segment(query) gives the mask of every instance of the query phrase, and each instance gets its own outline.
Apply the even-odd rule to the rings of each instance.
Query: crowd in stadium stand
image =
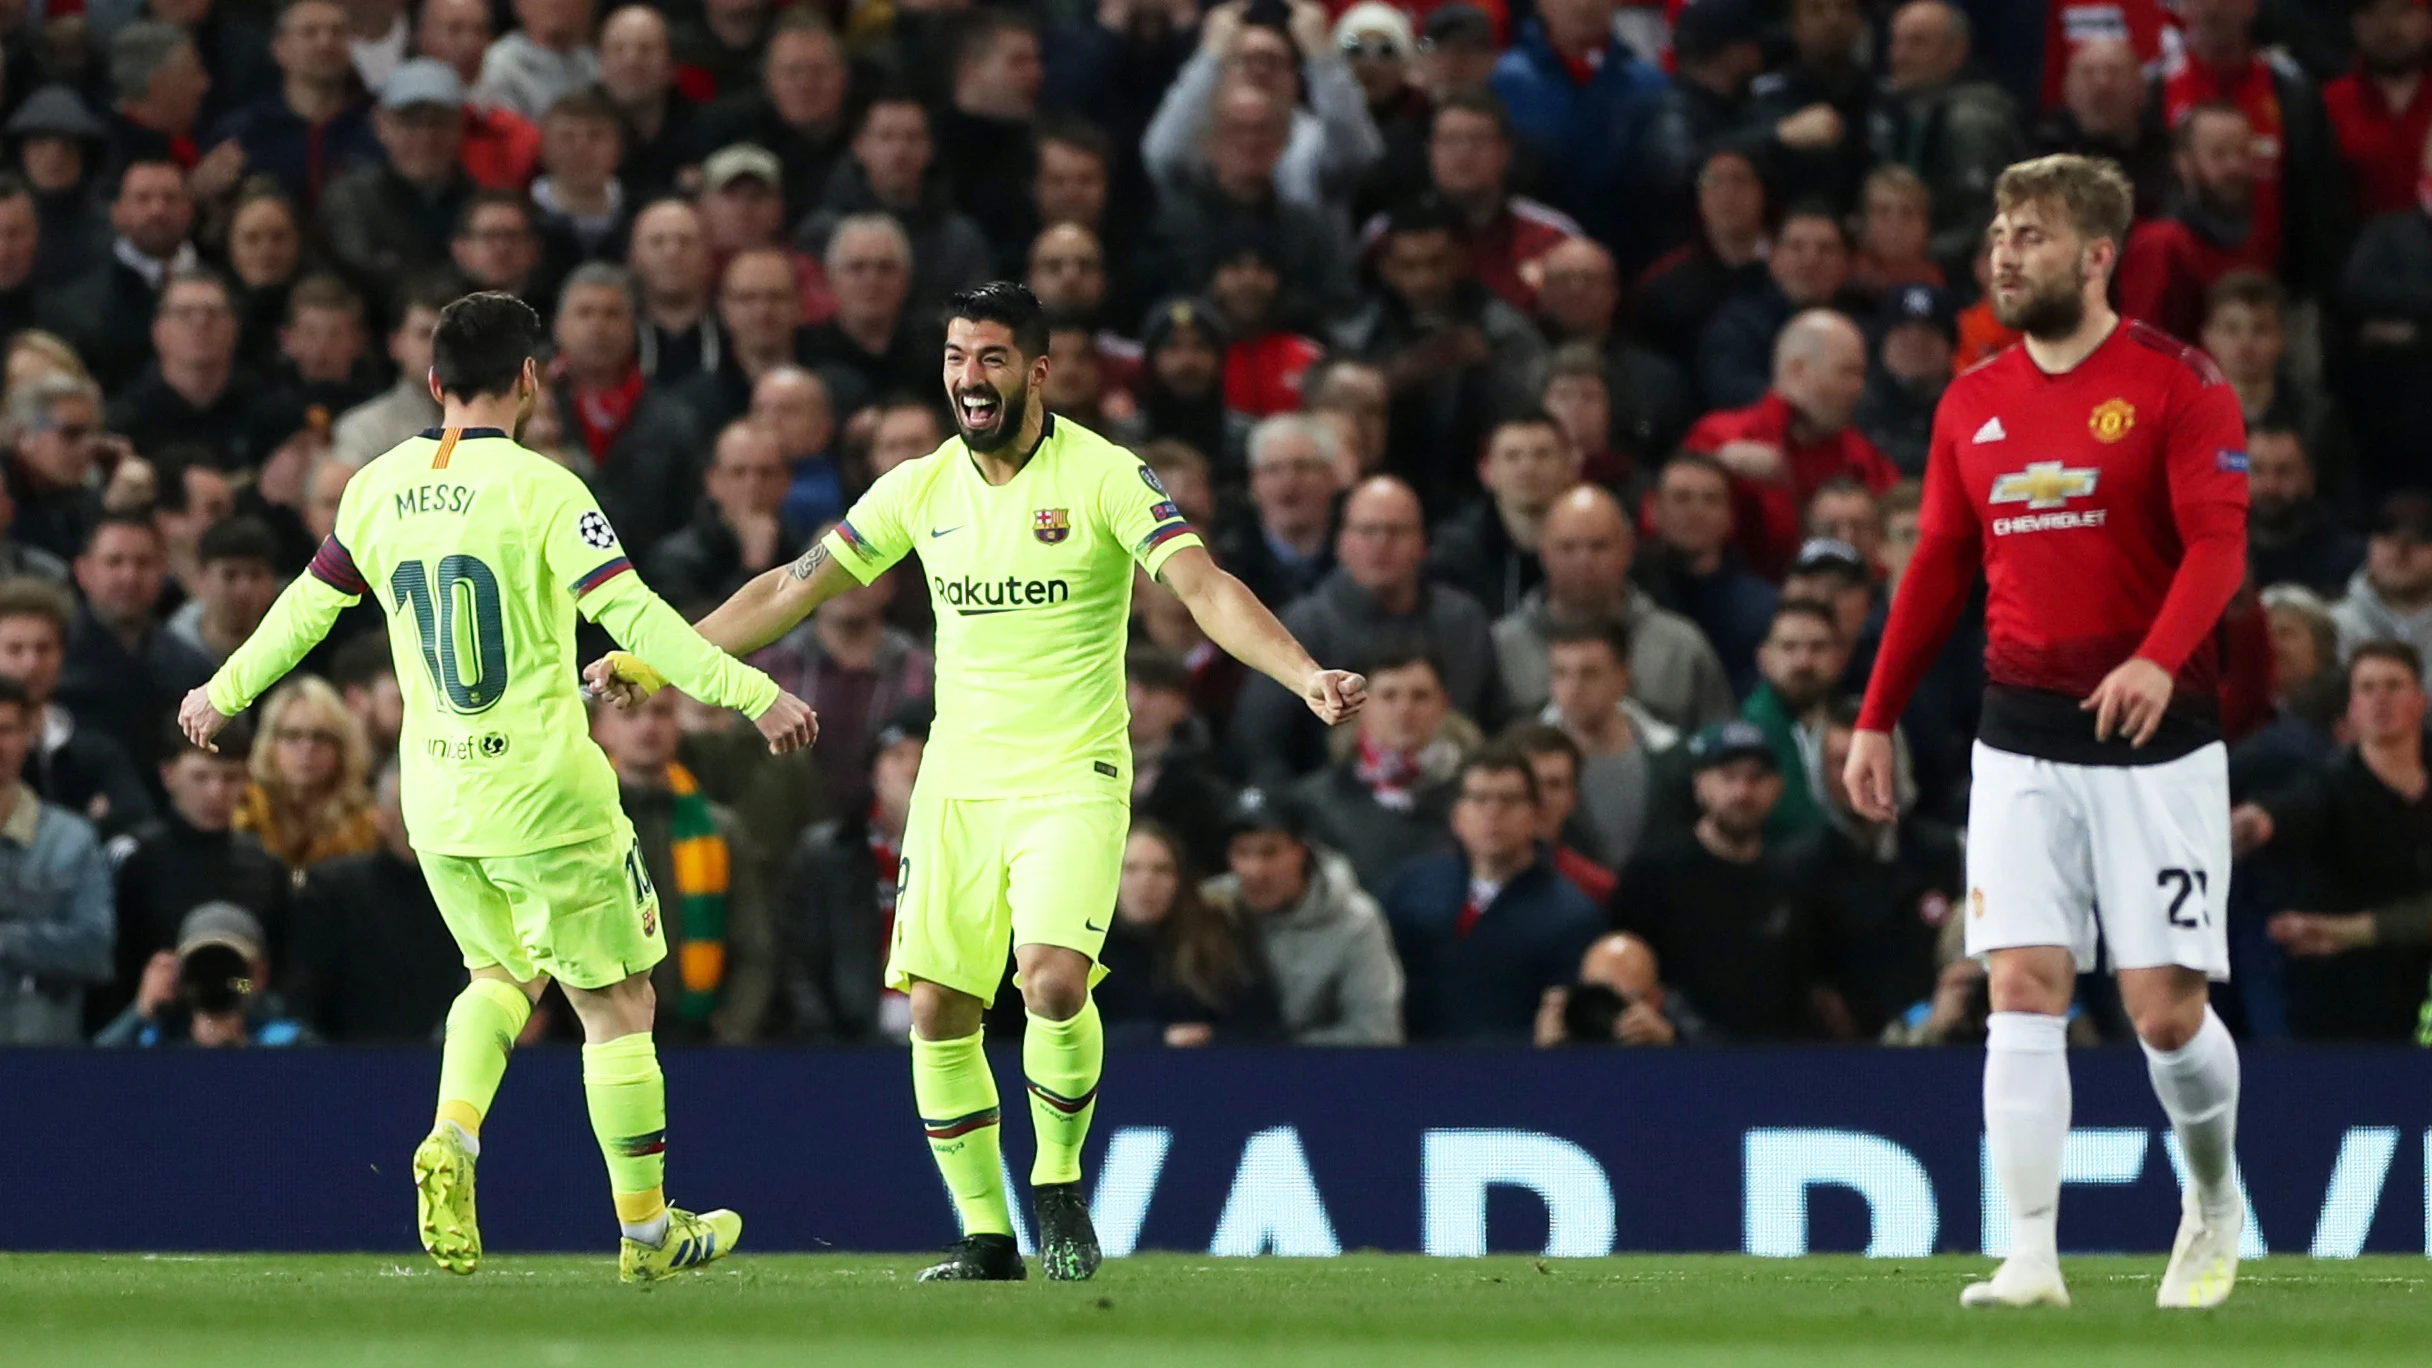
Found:
[[[587,479],[652,585],[693,615],[797,552],[876,477],[946,437],[937,307],[950,292],[1000,275],[1025,280],[1053,315],[1049,406],[1134,447],[1217,553],[1324,662],[1370,676],[1368,709],[1330,734],[1287,692],[1220,655],[1162,586],[1140,579],[1130,673],[1136,819],[1099,994],[1112,1037],[1137,1044],[1950,1042],[1982,1037],[1983,972],[1959,952],[1968,759],[1981,683],[1981,614],[1962,623],[1903,721],[1900,819],[1856,816],[1838,777],[1888,604],[1913,548],[1935,402],[1953,375],[2012,342],[1984,298],[1992,180],[2011,161],[2054,150],[2118,159],[2140,205],[2115,282],[2122,309],[2206,348],[2247,414],[2251,582],[2222,624],[2240,849],[2225,1016],[2251,1039],[2432,1040],[2432,830],[2420,657],[2432,644],[2432,23],[2423,0],[1337,0],[804,0],[670,0],[597,14],[588,0],[37,0],[0,8],[0,311],[6,479],[0,517],[0,1043],[141,1046],[430,1041],[464,972],[419,876],[395,799],[400,697],[377,604],[350,609],[325,647],[209,754],[176,734],[171,711],[247,634],[328,531],[351,473],[440,414],[424,383],[436,310],[469,289],[516,291],[550,319],[549,387],[524,439]],[[675,695],[595,719],[662,902],[661,1036],[679,1044],[900,1039],[909,1011],[880,985],[906,808],[929,728],[932,613],[911,562],[751,658],[820,713],[816,751],[772,758],[742,719]],[[2126,1039],[2116,1001],[2091,979],[2077,1038]],[[543,1003],[532,1037],[567,1038],[571,1013]]]

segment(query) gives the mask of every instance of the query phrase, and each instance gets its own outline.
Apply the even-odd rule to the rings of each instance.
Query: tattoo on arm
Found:
[[[808,581],[832,558],[823,542],[815,542],[789,568],[789,576],[796,581]]]

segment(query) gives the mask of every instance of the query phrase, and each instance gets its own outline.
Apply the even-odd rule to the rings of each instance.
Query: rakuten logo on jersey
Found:
[[[1071,587],[1065,579],[1025,580],[1010,575],[998,580],[979,580],[966,575],[958,579],[932,576],[932,593],[936,603],[953,608],[965,616],[1008,612],[1031,606],[1045,606],[1068,601]]]

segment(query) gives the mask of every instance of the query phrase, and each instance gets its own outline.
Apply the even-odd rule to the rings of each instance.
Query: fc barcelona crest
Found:
[[[1039,509],[1034,514],[1034,535],[1041,543],[1049,545],[1059,544],[1068,537],[1070,529],[1067,508]]]

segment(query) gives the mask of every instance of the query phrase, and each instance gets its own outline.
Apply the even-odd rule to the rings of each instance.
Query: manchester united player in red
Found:
[[[1966,1306],[2068,1304],[2056,1257],[2056,1210],[2071,1104],[2064,1031],[2076,973],[2093,968],[2099,932],[2185,1162],[2184,1214],[2158,1300],[2167,1307],[2219,1305],[2233,1286],[2247,1207],[2232,1162],[2240,1066],[2233,1041],[2208,1004],[2208,980],[2227,977],[2225,913],[2230,867],[2227,770],[2219,723],[2217,626],[2244,573],[2246,486],[2243,421],[2234,393],[2202,353],[2110,309],[2105,291],[2131,218],[2132,188],[2111,162],[2056,155],[2012,166],[1996,184],[1992,293],[1998,317],[2024,339],[1954,381],[1936,412],[1917,553],[1897,595],[1845,774],[1854,801],[1879,821],[1893,815],[1892,726],[1961,610],[1981,562],[1988,582],[1987,692],[1973,757],[1966,948],[1988,962],[1991,1002],[1984,1098],[1988,1152],[2012,1217],[2009,1255],[1991,1279],[1965,1290]]]

